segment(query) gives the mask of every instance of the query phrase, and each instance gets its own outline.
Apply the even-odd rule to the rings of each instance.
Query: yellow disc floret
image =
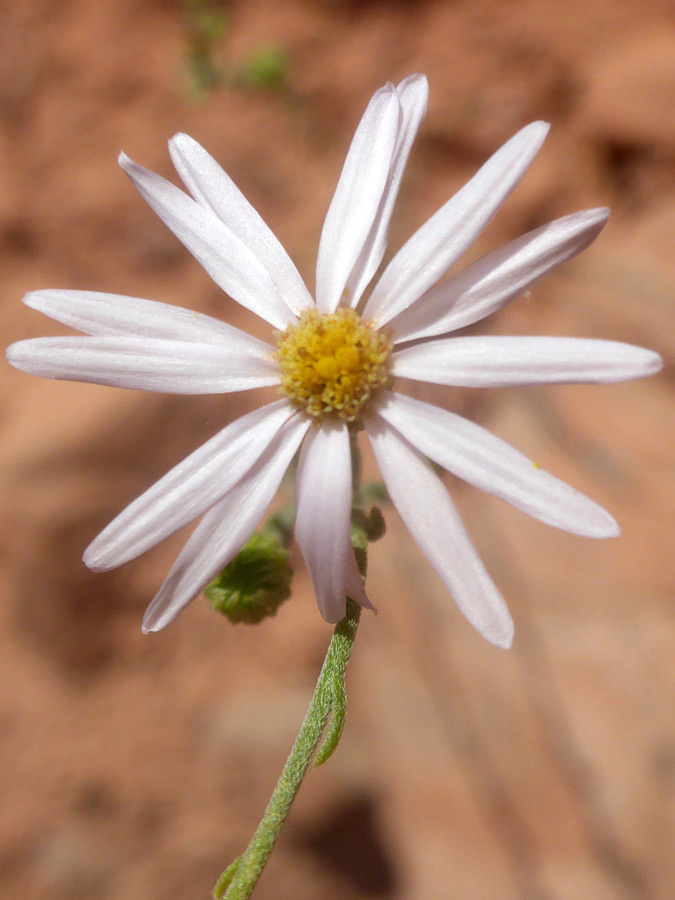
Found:
[[[322,315],[315,309],[303,312],[299,322],[278,334],[277,357],[282,369],[281,393],[311,416],[317,418],[331,414],[352,423],[366,411],[368,403],[377,390],[388,385],[391,379],[387,363],[393,347],[391,339],[384,333],[366,324],[354,310],[340,307],[334,314]]]

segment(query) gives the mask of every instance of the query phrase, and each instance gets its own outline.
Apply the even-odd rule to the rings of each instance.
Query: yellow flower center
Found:
[[[390,384],[391,378],[387,363],[394,345],[388,336],[364,323],[359,315],[352,309],[340,308],[334,314],[322,315],[315,309],[302,312],[300,321],[278,334],[276,355],[282,370],[280,392],[311,416],[317,418],[332,414],[348,422],[353,422],[367,410],[367,406],[375,391]]]

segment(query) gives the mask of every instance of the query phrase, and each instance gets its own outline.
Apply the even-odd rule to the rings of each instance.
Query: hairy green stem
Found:
[[[336,625],[314,693],[301,728],[260,824],[245,852],[223,872],[214,889],[215,900],[245,900],[249,898],[266,864],[296,795],[318,747],[330,716],[331,720],[327,735],[316,756],[315,766],[325,762],[337,745],[342,730],[346,709],[344,685],[346,668],[359,624],[361,609],[355,602],[348,598],[345,618]]]

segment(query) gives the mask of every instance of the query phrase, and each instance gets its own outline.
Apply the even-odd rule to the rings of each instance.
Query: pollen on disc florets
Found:
[[[340,308],[335,313],[322,315],[315,309],[303,311],[298,323],[291,325],[283,332],[278,333],[277,355],[282,371],[280,392],[315,419],[331,414],[351,423],[366,411],[368,404],[376,390],[389,385],[391,378],[387,362],[394,346],[388,335],[366,324],[352,308]]]

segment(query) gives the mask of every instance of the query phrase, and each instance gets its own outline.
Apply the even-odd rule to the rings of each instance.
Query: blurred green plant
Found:
[[[224,81],[224,73],[214,58],[214,54],[227,32],[229,22],[224,3],[211,0],[181,0],[186,37],[188,45],[183,70],[183,74],[186,85],[186,91],[190,99],[194,101],[201,99],[208,93]]]
[[[251,52],[239,65],[231,66],[221,48],[230,28],[230,20],[224,0],[181,0],[187,44],[183,69],[183,77],[188,98],[195,103],[201,101],[215,89],[226,85],[259,90],[279,91],[286,85],[289,57],[283,47],[270,43],[262,44]]]
[[[259,48],[250,55],[241,70],[236,77],[236,83],[249,87],[273,90],[282,88],[285,84],[288,65],[288,56],[284,49],[275,45],[269,44]]]

